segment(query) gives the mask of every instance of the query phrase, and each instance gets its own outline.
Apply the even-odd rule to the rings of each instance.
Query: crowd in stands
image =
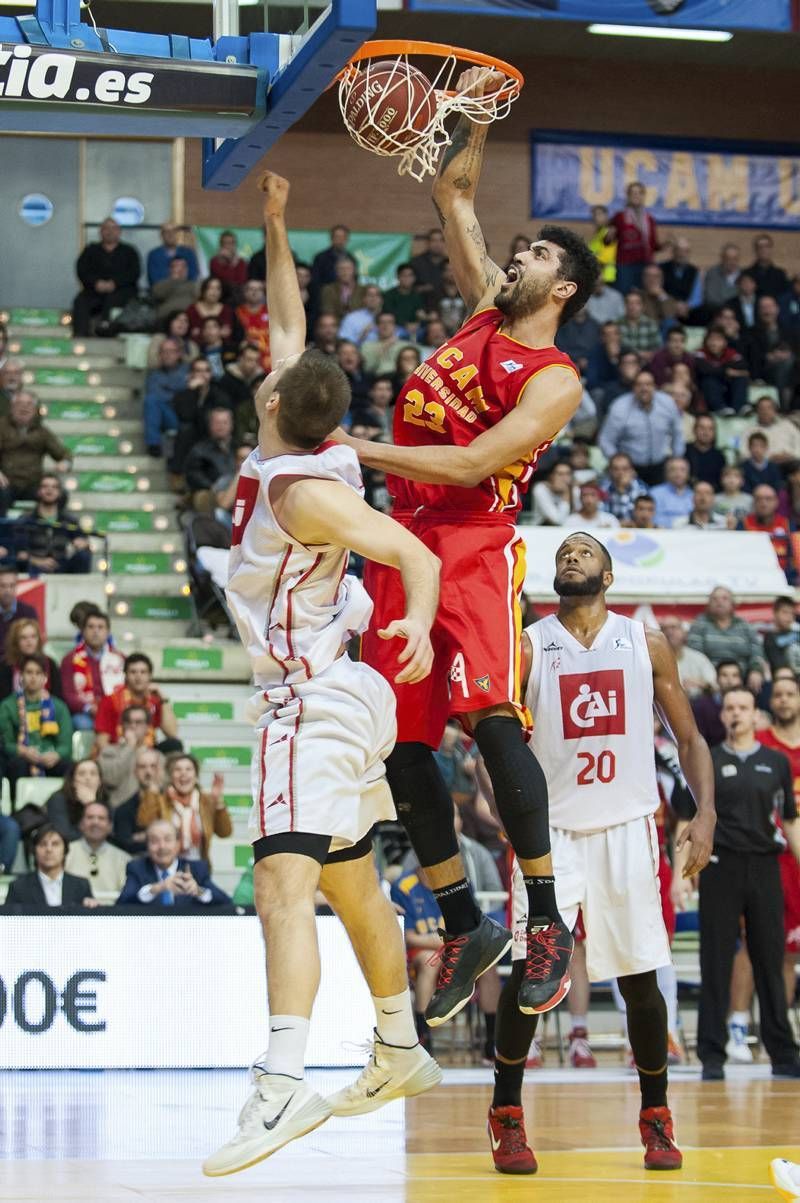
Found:
[[[692,245],[684,236],[662,242],[639,185],[632,185],[620,214],[594,209],[592,244],[603,264],[602,277],[584,310],[561,328],[557,342],[581,371],[585,397],[567,432],[540,463],[522,520],[535,524],[602,531],[618,527],[767,532],[791,586],[798,578],[791,536],[800,523],[800,278],[774,263],[770,235],[757,235],[749,265],[740,246],[726,241],[716,265],[703,272],[692,262]],[[0,820],[0,860],[9,868],[23,834],[34,869],[13,882],[7,905],[90,905],[116,897],[122,905],[206,907],[229,901],[208,875],[214,840],[232,831],[220,779],[202,791],[196,761],[183,751],[169,703],[152,683],[152,664],[141,652],[124,658],[114,646],[107,615],[86,609],[75,646],[58,665],[44,655],[36,617],[13,603],[13,576],[0,567],[0,637],[6,641],[0,676],[0,750],[13,797],[21,777],[32,775],[63,779],[30,830],[11,817]],[[246,262],[231,231],[222,234],[205,280],[181,230],[169,223],[146,261],[152,331],[143,396],[144,441],[152,458],[165,457],[179,506],[209,516],[229,531],[239,465],[257,441],[254,395],[271,364],[263,250]],[[308,320],[309,344],[338,360],[352,387],[348,427],[363,437],[390,440],[393,408],[400,388],[430,353],[456,331],[466,316],[439,230],[428,231],[423,252],[398,267],[396,284],[385,291],[359,276],[346,225],[335,225],[327,249],[296,268]],[[722,713],[725,694],[743,683],[756,697],[758,733],[788,727],[773,697],[780,679],[792,682],[797,698],[792,720],[800,743],[800,627],[791,595],[776,598],[773,623],[764,633],[738,614],[732,593],[719,586],[693,623],[671,614],[660,619],[703,734],[713,748],[727,739]],[[44,452],[66,467],[66,452],[35,417],[35,398],[24,392],[17,363],[8,359],[0,372],[0,505],[33,498],[42,521],[65,510],[58,477],[41,475]],[[456,806],[461,847],[472,883],[490,909],[500,909],[509,878],[505,842],[482,791],[473,747],[457,726],[450,726],[438,757]],[[433,983],[441,917],[399,829],[383,843],[387,888],[404,920],[421,1036],[429,1041],[422,1014]],[[82,288],[73,311],[75,336],[114,331],[114,313],[136,299],[141,263],[111,220],[77,263]],[[77,527],[55,546],[30,539],[26,562],[33,571],[83,571],[87,549]],[[588,1030],[588,985],[579,952],[575,963],[569,1055],[573,1066],[594,1065]],[[659,735],[663,844],[668,850],[676,818],[668,799],[679,782],[665,734]],[[491,1059],[497,973],[481,978],[484,1054]],[[25,475],[7,473],[6,444],[27,447],[35,430]],[[383,476],[367,471],[364,478],[370,504],[389,510]],[[72,761],[72,731],[95,732],[90,755]],[[234,904],[252,905],[251,869],[232,895]],[[671,1008],[671,1060],[681,1059]],[[685,905],[681,883],[673,884],[673,905]],[[520,234],[508,254],[529,242]]]

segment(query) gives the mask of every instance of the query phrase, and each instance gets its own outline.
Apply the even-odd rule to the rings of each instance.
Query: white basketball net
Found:
[[[375,63],[370,59],[351,64],[340,79],[338,93],[341,114],[350,135],[359,146],[381,156],[398,158],[398,175],[407,174],[421,182],[426,175],[434,175],[440,153],[452,141],[444,123],[454,114],[462,115],[479,124],[487,124],[506,117],[519,93],[518,82],[508,75],[504,84],[483,96],[464,95],[455,92],[455,79],[458,71],[468,65],[454,54],[443,58],[426,94],[420,100],[413,84],[408,54],[403,54],[395,59],[392,71],[381,87],[371,94],[370,75]],[[384,90],[404,83],[407,88],[408,112],[404,125],[392,133],[386,133],[373,116],[382,101]],[[348,119],[348,103],[354,86],[362,77],[366,75],[364,95],[366,114],[360,114],[358,127],[353,126]],[[415,128],[419,117],[428,112],[431,96],[435,113],[423,130]],[[479,82],[489,79],[496,68],[487,66],[480,71]],[[385,58],[381,67],[381,76],[385,69]],[[413,79],[419,83],[419,75],[413,74]],[[370,138],[378,138],[377,146]]]

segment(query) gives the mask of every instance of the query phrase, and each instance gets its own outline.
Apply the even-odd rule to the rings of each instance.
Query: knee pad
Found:
[[[503,715],[484,718],[475,727],[475,738],[493,786],[496,806],[500,819],[517,856],[527,860],[545,856],[550,850],[547,783],[541,765],[525,743],[521,726],[516,718]]]
[[[405,828],[422,867],[435,865],[458,854],[458,844],[454,826],[452,798],[437,765],[431,748],[420,742],[398,743],[386,761],[387,777],[399,819]]]

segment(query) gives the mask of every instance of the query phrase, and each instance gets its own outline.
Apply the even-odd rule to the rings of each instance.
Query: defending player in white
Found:
[[[674,656],[663,635],[606,608],[605,593],[614,580],[608,551],[592,534],[570,534],[557,550],[554,588],[559,598],[559,610],[522,633],[526,667],[526,703],[534,714],[533,749],[548,777],[551,838],[559,910],[571,928],[582,908],[589,980],[617,978],[626,1006],[630,1039],[641,1087],[640,1131],[647,1169],[679,1169],[682,1155],[674,1143],[672,1117],[667,1104],[667,1010],[657,985],[656,969],[670,962],[670,948],[662,916],[657,875],[658,847],[653,816],[658,806],[653,740],[653,703],[676,740],[681,767],[697,803],[697,814],[678,842],[675,872],[689,878],[705,868],[711,854],[715,821],[713,773],[710,756],[679,680]],[[538,1165],[525,1137],[520,1087],[537,1016],[523,1014],[515,1003],[521,975],[531,971],[525,964],[527,900],[517,866],[513,878],[514,929],[513,968],[497,1009],[495,1091],[489,1114],[489,1132],[496,1169],[508,1173],[534,1173]]]
[[[391,688],[378,673],[348,657],[345,644],[368,625],[373,604],[358,580],[345,574],[349,550],[399,569],[406,593],[406,615],[380,632],[383,638],[405,640],[398,680],[416,682],[429,674],[433,658],[429,635],[438,599],[439,561],[411,533],[365,504],[357,459],[349,448],[322,445],[349,408],[350,385],[336,362],[315,351],[305,352],[306,322],[284,220],[289,184],[270,172],[262,178],[273,371],[256,395],[260,445],[242,465],[234,514],[227,598],[252,664],[257,693],[250,704],[259,744],[253,762],[252,831],[256,906],[265,934],[270,1020],[269,1046],[252,1067],[254,1090],[242,1110],[234,1137],[203,1163],[206,1175],[219,1176],[247,1168],[335,1115],[353,1115],[373,1110],[395,1098],[423,1093],[441,1080],[440,1068],[418,1044],[408,986],[404,946],[395,913],[380,888],[370,840],[374,823],[395,815],[382,763],[395,741],[395,706]],[[345,925],[373,998],[376,1022],[372,1057],[355,1084],[325,1100],[304,1081],[304,1055],[320,971],[314,903],[318,886]]]

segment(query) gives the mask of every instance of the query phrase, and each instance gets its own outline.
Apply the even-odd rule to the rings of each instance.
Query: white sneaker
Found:
[[[726,1056],[730,1061],[741,1064],[749,1064],[753,1062],[753,1056],[747,1042],[748,1030],[746,1026],[738,1023],[728,1023],[729,1038],[726,1047]]]
[[[327,1101],[303,1081],[295,1081],[286,1077],[266,1074],[256,1064],[250,1072],[256,1087],[239,1114],[237,1133],[202,1164],[203,1173],[208,1176],[222,1176],[243,1170],[268,1157],[286,1144],[318,1127],[330,1117],[331,1109]]]
[[[782,1197],[787,1200],[795,1200],[800,1199],[800,1166],[786,1159],[778,1158],[772,1160],[770,1164],[770,1178],[773,1185]]]
[[[418,1044],[410,1048],[398,1047],[385,1044],[376,1031],[369,1061],[354,1083],[326,1099],[334,1116],[350,1116],[373,1112],[394,1099],[419,1095],[439,1084],[443,1074],[436,1061]]]

